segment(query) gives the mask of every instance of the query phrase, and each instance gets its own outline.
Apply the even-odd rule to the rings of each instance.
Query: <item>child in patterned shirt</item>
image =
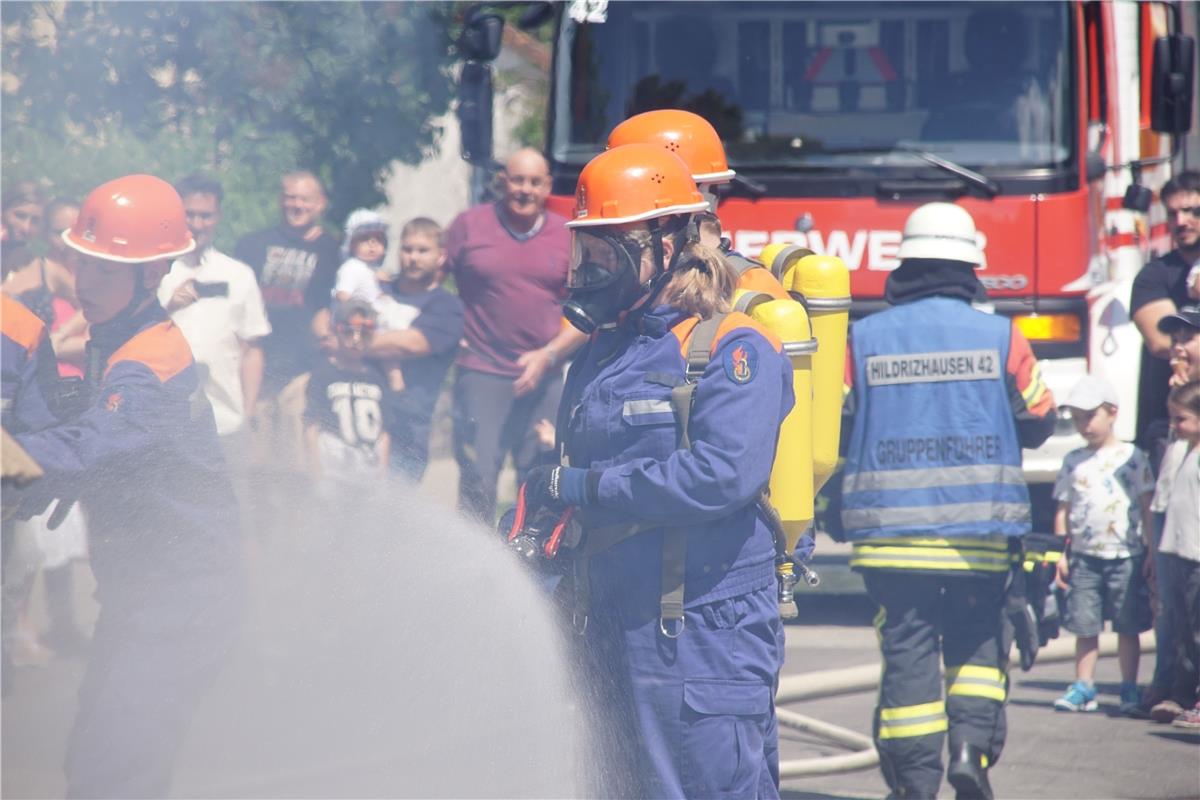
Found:
[[[1140,653],[1139,634],[1152,626],[1149,587],[1153,580],[1153,553],[1151,501],[1155,484],[1146,454],[1116,437],[1117,397],[1112,385],[1101,379],[1086,375],[1072,390],[1066,401],[1078,432],[1088,444],[1067,454],[1053,490],[1058,504],[1054,520],[1055,534],[1067,537],[1065,552],[1058,564],[1057,584],[1068,591],[1065,627],[1076,636],[1076,680],[1054,704],[1055,709],[1066,711],[1093,711],[1098,708],[1094,678],[1099,635],[1107,618],[1118,636],[1118,657],[1121,675],[1120,710],[1124,715],[1136,713],[1140,698],[1136,680]]]

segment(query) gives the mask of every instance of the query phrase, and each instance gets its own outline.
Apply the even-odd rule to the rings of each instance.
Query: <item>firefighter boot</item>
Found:
[[[962,743],[952,754],[946,777],[955,790],[957,800],[993,800],[994,796],[987,778],[987,757],[981,749],[968,743]]]

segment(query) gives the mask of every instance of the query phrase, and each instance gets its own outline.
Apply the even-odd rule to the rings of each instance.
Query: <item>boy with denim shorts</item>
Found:
[[[1151,505],[1154,483],[1147,456],[1133,445],[1120,441],[1115,434],[1117,399],[1112,385],[1101,379],[1086,375],[1072,390],[1066,402],[1077,430],[1088,444],[1066,455],[1053,491],[1058,504],[1053,531],[1068,538],[1058,567],[1057,584],[1068,589],[1065,628],[1076,636],[1076,680],[1053,705],[1061,711],[1093,711],[1098,708],[1094,678],[1099,635],[1107,618],[1118,635],[1118,657],[1121,675],[1120,712],[1134,714],[1139,702],[1137,675],[1140,652],[1139,634],[1152,626],[1148,587],[1153,580],[1153,551]]]

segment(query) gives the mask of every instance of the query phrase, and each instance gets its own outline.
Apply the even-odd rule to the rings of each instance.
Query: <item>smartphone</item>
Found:
[[[228,282],[208,282],[194,281],[193,286],[198,298],[227,297],[229,293],[229,286]]]

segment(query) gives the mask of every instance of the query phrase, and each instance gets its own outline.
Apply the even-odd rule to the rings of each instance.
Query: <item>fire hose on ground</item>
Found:
[[[779,726],[805,733],[838,745],[850,748],[852,752],[822,757],[784,761],[780,763],[780,778],[787,779],[837,774],[874,768],[880,759],[870,736],[782,708],[783,704],[878,689],[881,671],[880,664],[867,664],[855,667],[814,672],[782,678],[776,695],[777,717]],[[1074,637],[1060,637],[1039,650],[1037,663],[1057,662],[1074,659]],[[1101,656],[1114,656],[1117,651],[1117,635],[1110,633],[1101,634],[1099,650]],[[1143,650],[1154,647],[1154,638],[1151,632],[1142,636]],[[1009,669],[1015,668],[1020,662],[1014,656]]]

